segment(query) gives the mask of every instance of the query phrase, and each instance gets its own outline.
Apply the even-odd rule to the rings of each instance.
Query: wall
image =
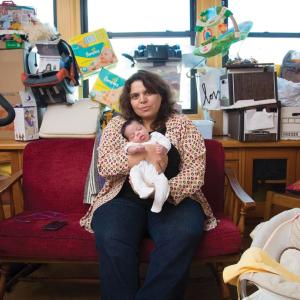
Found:
[[[57,0],[57,28],[58,30],[61,34],[63,39],[67,40],[72,37],[81,33],[80,16],[80,0]]]

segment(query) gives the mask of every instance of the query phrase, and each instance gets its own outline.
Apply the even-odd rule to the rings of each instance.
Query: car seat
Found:
[[[250,248],[255,247],[261,249],[288,271],[300,279],[300,208],[295,208],[283,212],[273,217],[268,221],[260,223],[250,234],[253,240]],[[238,291],[242,299],[247,300],[283,300],[300,299],[300,281],[296,280],[295,281],[289,280],[277,273],[267,272],[247,272],[240,275],[237,283]],[[251,288],[252,285],[252,295],[248,293]],[[256,287],[253,293],[253,287]]]

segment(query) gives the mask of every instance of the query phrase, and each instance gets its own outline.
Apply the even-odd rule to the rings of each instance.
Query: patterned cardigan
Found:
[[[177,149],[180,155],[181,161],[179,174],[169,180],[170,190],[170,198],[167,200],[177,206],[184,198],[189,197],[200,203],[207,218],[205,224],[205,230],[209,230],[217,226],[217,222],[213,215],[211,208],[201,190],[201,188],[204,183],[205,164],[206,160],[205,155],[206,150],[203,139],[194,125],[185,115],[175,114],[170,117],[166,123],[166,136]],[[113,199],[120,191],[129,173],[128,157],[125,152],[124,147],[127,141],[120,133],[122,124],[126,121],[122,117],[118,116],[112,119],[104,130],[98,150],[99,157],[98,162],[98,168],[100,175],[105,178],[105,183],[98,195],[94,198],[88,211],[84,217],[80,220],[80,224],[88,231],[93,232],[91,228],[91,221],[95,210],[105,203]]]

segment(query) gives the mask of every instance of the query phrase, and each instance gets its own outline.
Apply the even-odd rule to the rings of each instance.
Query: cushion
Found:
[[[11,218],[0,222],[0,256],[5,257],[22,258],[46,260],[52,260],[77,261],[81,260],[88,261],[96,261],[98,256],[95,247],[94,235],[81,228],[79,224],[79,220],[82,216],[82,214],[71,213],[66,216],[65,220],[69,223],[58,231],[43,231],[41,227],[53,220],[41,220],[29,222],[28,223],[19,221],[15,218]],[[28,211],[18,216],[18,220],[22,220],[23,215],[31,215],[37,212]]]
[[[56,139],[43,139],[31,142],[26,147],[24,151],[23,174],[23,186],[25,210],[38,210],[36,211],[51,210],[72,213],[84,213],[85,207],[81,204],[83,203],[85,182],[90,164],[94,139],[71,139]]]
[[[219,141],[215,140],[205,139],[206,153],[206,171],[204,181],[204,186],[201,188],[208,201],[211,206],[214,213],[223,212],[224,210],[224,183],[225,179],[224,172],[224,162],[225,158],[223,146]]]
[[[81,228],[79,224],[79,220],[83,214],[73,213],[67,214],[64,218],[69,224],[57,231],[43,231],[42,227],[52,220],[48,219],[44,220],[32,220],[32,222],[20,222],[26,220],[26,216],[35,214],[38,212],[27,211],[14,218],[7,219],[0,222],[0,257],[24,258],[40,260],[89,261],[97,261],[98,257],[95,246],[94,235]],[[204,232],[204,234],[196,254],[196,258],[204,258],[235,253],[239,252],[241,245],[240,235],[236,226],[224,216],[218,215],[220,222],[217,228],[208,232]],[[141,261],[146,262],[149,260],[150,254],[154,247],[153,242],[149,239],[145,239],[142,244],[141,251]]]
[[[286,191],[296,194],[300,195],[300,180],[297,180],[295,183],[291,184],[286,187]]]
[[[39,136],[44,138],[63,137],[94,137],[96,133],[96,129],[98,116],[100,111],[99,107],[99,103],[87,99],[83,99],[78,101],[71,105],[62,104],[58,104],[48,105],[46,112],[44,113],[42,122],[39,133]]]

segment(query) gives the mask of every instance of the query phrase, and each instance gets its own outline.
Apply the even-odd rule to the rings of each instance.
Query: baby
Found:
[[[153,165],[144,160],[137,165],[131,168],[130,175],[131,184],[134,191],[138,194],[141,199],[147,199],[154,191],[154,199],[151,211],[156,213],[160,212],[164,203],[168,198],[170,189],[169,187],[168,180],[163,173],[159,174]],[[164,147],[169,151],[171,147],[170,141],[163,135],[157,132],[153,132],[149,134],[146,128],[139,121],[130,119],[123,124],[121,131],[122,135],[129,141],[124,148],[128,154],[133,154],[145,151],[145,145],[150,144],[158,144]]]

